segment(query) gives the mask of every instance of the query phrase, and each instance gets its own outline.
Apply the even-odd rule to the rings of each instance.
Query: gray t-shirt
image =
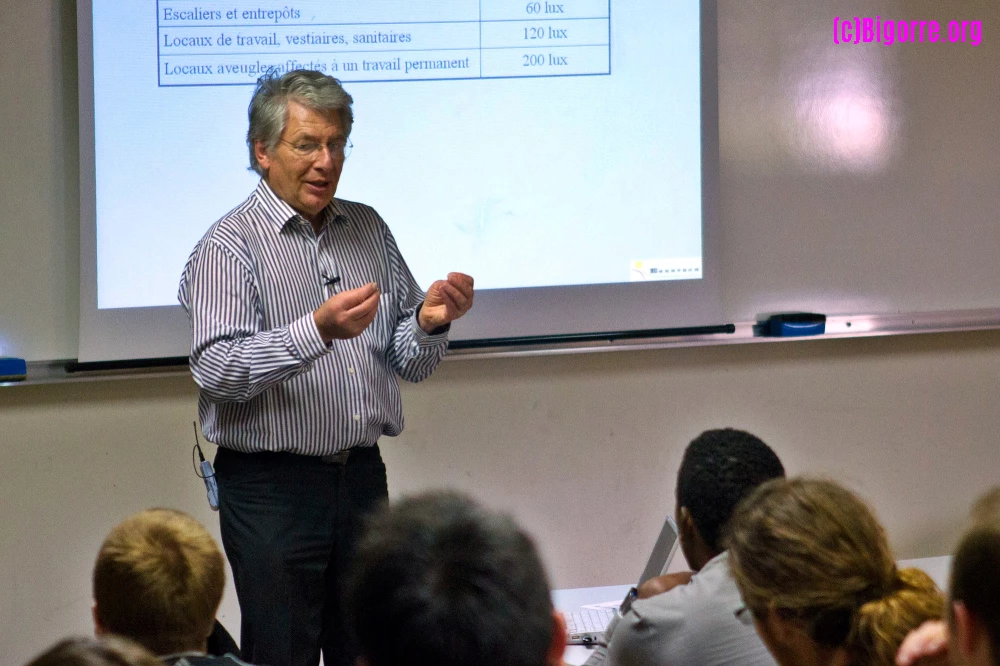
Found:
[[[602,663],[606,666],[775,666],[775,662],[758,636],[752,623],[738,618],[736,614],[743,604],[729,567],[727,551],[710,560],[687,584],[650,598],[635,600],[630,609],[606,632],[607,650],[599,648],[587,662],[587,666],[595,666]]]

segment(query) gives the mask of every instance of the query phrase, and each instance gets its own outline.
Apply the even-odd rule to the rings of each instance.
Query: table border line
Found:
[[[570,74],[543,74],[519,76],[477,76],[422,78],[418,79],[388,79],[342,80],[344,84],[365,83],[425,82],[432,82],[437,81],[444,82],[464,80],[500,80],[507,79],[511,80],[535,78],[559,78],[593,76],[609,76],[611,71],[603,72],[580,73]],[[164,84],[157,87],[198,87],[256,85],[256,79],[242,83],[210,83]]]
[[[165,26],[157,22],[158,31],[176,27],[183,28],[270,28],[301,27],[361,26],[400,25],[466,24],[489,23],[566,21],[595,20],[610,21],[610,16],[534,19],[491,19],[448,21],[415,21],[383,22],[315,23],[253,24],[209,24]]]
[[[435,49],[400,49],[368,51],[286,51],[211,53],[176,53],[159,57],[161,62],[163,58],[176,57],[217,57],[279,55],[302,55],[319,54],[330,55],[366,53],[374,54],[467,51],[520,50],[541,49],[609,47],[609,44],[577,44],[575,45],[543,45],[527,47],[522,46],[445,48]]]

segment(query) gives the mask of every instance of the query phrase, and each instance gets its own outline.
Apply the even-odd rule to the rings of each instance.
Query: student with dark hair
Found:
[[[784,468],[776,454],[762,441],[750,433],[730,428],[706,431],[692,441],[685,452],[678,474],[676,518],[681,537],[681,546],[688,561],[697,570],[723,551],[722,539],[738,502],[765,481],[784,476]]]
[[[588,663],[592,666],[601,662],[624,666],[764,666],[774,664],[756,633],[734,615],[743,604],[730,573],[724,542],[730,519],[738,502],[761,483],[784,475],[784,469],[776,454],[760,439],[748,432],[727,428],[706,431],[693,440],[685,451],[678,474],[675,513],[681,548],[694,573],[665,575],[647,582],[640,590],[640,596],[605,635],[608,650],[598,649]]]
[[[896,656],[899,666],[930,666],[954,664],[958,666],[1000,666],[1000,487],[996,487],[980,498],[972,508],[970,527],[961,540],[952,561],[949,619],[947,624],[941,621],[927,622],[907,637]]]
[[[953,560],[951,579],[951,607],[950,611],[951,643],[950,653],[954,662],[963,666],[1000,666],[1000,531],[994,527],[981,526],[967,533],[960,544]]]
[[[358,548],[355,567],[348,580],[346,612],[361,656],[359,663],[370,666],[561,666],[567,629],[561,615],[553,610],[547,577],[532,539],[507,516],[488,511],[462,495],[443,491],[402,500],[372,516]]]
[[[163,666],[160,662],[144,648],[138,644],[120,637],[110,636],[102,638],[70,638],[62,640],[29,662],[26,666]]]

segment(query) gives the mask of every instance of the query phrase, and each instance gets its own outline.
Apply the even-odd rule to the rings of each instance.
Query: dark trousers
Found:
[[[232,569],[242,616],[240,648],[243,660],[252,664],[272,666],[317,666],[321,650],[325,666],[353,666],[355,655],[347,640],[342,609],[344,580],[365,516],[388,499],[385,467],[377,447],[352,449],[345,464],[330,464],[316,457],[279,453],[244,454],[220,447],[214,460],[220,496],[220,522],[223,545]]]

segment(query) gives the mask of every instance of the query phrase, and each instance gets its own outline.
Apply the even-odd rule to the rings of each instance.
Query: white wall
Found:
[[[1000,418],[995,407],[1000,371],[1000,335],[991,332],[604,354],[588,356],[446,362],[426,384],[404,387],[408,427],[402,436],[383,445],[393,494],[446,485],[464,489],[491,505],[511,510],[537,536],[557,587],[627,583],[638,574],[666,511],[671,510],[676,468],[685,443],[706,426],[735,425],[756,432],[779,452],[790,472],[825,473],[848,484],[874,503],[901,558],[946,554],[972,498],[998,480]],[[188,511],[217,531],[217,522],[190,467],[191,422],[196,412],[196,392],[190,380],[180,377],[0,389],[0,618],[0,652],[17,664],[67,632],[89,632],[89,574],[100,540],[117,521],[140,508],[164,504]],[[223,621],[236,625],[231,595],[224,608]]]

